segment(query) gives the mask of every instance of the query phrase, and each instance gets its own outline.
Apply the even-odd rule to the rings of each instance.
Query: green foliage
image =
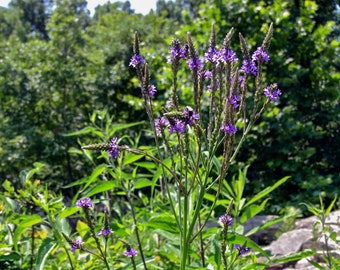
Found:
[[[27,42],[22,43],[12,34],[11,38],[2,44],[0,69],[1,125],[0,150],[2,154],[0,176],[15,181],[15,175],[36,160],[44,160],[50,167],[48,172],[49,180],[54,182],[58,190],[61,184],[71,182],[81,177],[89,166],[84,159],[78,159],[68,151],[77,145],[76,137],[64,137],[67,133],[77,130],[87,125],[89,116],[93,114],[95,109],[100,110],[106,107],[113,116],[112,122],[118,123],[133,119],[143,119],[144,111],[141,104],[141,100],[135,90],[136,86],[128,67],[129,60],[131,56],[131,36],[134,29],[144,31],[148,42],[162,44],[163,40],[158,37],[160,32],[168,33],[167,22],[151,14],[145,17],[138,15],[127,17],[126,12],[117,10],[98,18],[98,22],[90,27],[90,18],[86,15],[82,1],[60,1],[53,12],[46,28],[50,40],[39,40],[30,36]],[[3,14],[9,15],[12,9],[9,10]]]
[[[320,207],[316,207],[316,206],[309,203],[302,203],[305,205],[309,212],[313,214],[317,219],[313,227],[314,233],[317,237],[317,239],[323,240],[325,247],[322,252],[323,252],[322,257],[328,268],[329,269],[337,269],[340,265],[339,257],[337,258],[330,252],[329,247],[331,241],[337,246],[340,242],[340,238],[338,237],[336,232],[331,230],[330,225],[333,225],[332,223],[328,224],[326,223],[326,219],[328,218],[330,213],[334,207],[338,199],[336,196],[326,209],[323,202],[323,197],[319,196],[320,203]],[[319,269],[323,269],[323,266],[318,263],[308,260],[311,264]]]

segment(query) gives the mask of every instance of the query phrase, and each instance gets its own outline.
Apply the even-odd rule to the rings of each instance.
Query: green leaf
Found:
[[[96,181],[101,174],[106,171],[106,164],[102,164],[98,166],[97,166],[92,173],[85,186],[83,187],[85,188],[89,186],[92,182]]]
[[[261,225],[254,228],[248,232],[246,234],[247,237],[254,234],[255,233],[261,231],[278,223],[282,222],[285,218],[286,217],[281,217],[268,221],[266,221],[266,223]]]
[[[315,262],[311,260],[307,259],[308,262],[318,269],[323,270],[325,270],[325,267],[316,262]]]
[[[333,200],[326,210],[325,213],[326,216],[328,216],[331,211],[332,210],[334,205],[337,200],[337,196],[335,196],[334,200]]]
[[[246,166],[243,171],[239,170],[238,176],[238,180],[237,181],[233,181],[233,186],[235,193],[237,197],[238,198],[234,198],[239,202],[240,202],[242,198],[245,185],[247,172],[248,166]]]
[[[160,229],[168,232],[175,233],[179,233],[179,229],[176,222],[175,222],[174,218],[168,215],[163,215],[161,216],[155,217],[150,220],[149,222],[143,223],[143,225],[154,229]]]
[[[229,181],[223,181],[223,184],[224,186],[227,190],[229,194],[227,194],[228,198],[231,196],[231,198],[235,199],[236,197],[236,195],[231,187],[228,182]]]
[[[205,193],[204,195],[204,199],[205,199],[212,202],[215,200],[215,196],[213,194]]]
[[[150,170],[152,169],[156,169],[157,167],[157,165],[155,163],[151,162],[135,162],[134,165],[145,168]]]
[[[103,133],[96,128],[92,127],[86,127],[81,130],[75,132],[67,133],[69,134],[64,134],[64,136],[78,136],[87,134],[91,133],[98,136],[99,138],[103,138],[104,137]]]
[[[242,270],[255,270],[253,269],[260,270],[266,269],[268,268],[268,264],[262,263],[250,263],[244,267],[242,267]]]
[[[245,208],[240,219],[240,222],[241,224],[245,222],[249,219],[253,217],[262,211],[266,204],[269,199],[268,197],[267,199],[263,201],[260,205],[256,205],[254,204],[249,206]]]
[[[6,207],[10,208],[12,212],[15,212],[18,206],[17,202],[14,200],[8,197],[4,196],[0,194],[0,198],[6,205]]]
[[[56,247],[57,243],[54,243],[54,239],[48,238],[46,238],[41,244],[38,251],[36,259],[36,264],[35,269],[38,270],[43,270],[47,258],[53,249]]]
[[[0,261],[18,261],[20,259],[20,255],[16,252],[12,252],[12,253],[4,255],[1,255],[0,257]]]
[[[146,178],[141,178],[143,179],[138,179],[134,187],[135,189],[139,189],[147,187],[152,186],[154,185],[153,181],[151,181]]]
[[[97,166],[92,173],[90,177],[86,177],[72,183],[68,185],[64,186],[64,188],[67,188],[84,184],[86,183],[85,188],[90,185],[90,184],[96,180],[97,180],[98,176],[102,174],[106,169],[106,164],[102,164],[98,166]]]
[[[253,241],[250,239],[242,235],[234,233],[229,233],[227,238],[229,242],[234,244],[238,244],[242,245],[246,243],[246,246],[258,252],[264,256],[268,258],[266,251],[265,251]]]
[[[111,190],[117,186],[116,182],[112,181],[103,181],[105,182],[101,182],[97,183],[94,187],[92,187],[86,191],[84,191],[84,196],[86,197],[90,197],[96,194],[107,191],[107,190]]]
[[[221,265],[221,254],[220,243],[214,239],[213,241],[214,253],[214,260],[215,262],[218,266]]]
[[[140,122],[129,123],[125,124],[121,123],[117,124],[114,124],[110,126],[110,132],[109,136],[112,137],[117,131],[127,129],[135,126],[144,124],[145,123],[144,121],[140,121]]]
[[[14,188],[9,180],[5,180],[3,184],[2,185],[2,186],[7,192],[12,193],[13,193],[15,189]]]
[[[41,169],[46,165],[44,164],[39,162],[35,162],[34,164],[35,168],[29,171],[27,175],[26,174],[26,179],[31,179],[32,176],[40,171],[41,171]]]
[[[142,155],[130,154],[132,153],[128,154],[124,157],[124,165],[127,165],[133,163],[138,160],[144,157],[144,155]]]
[[[61,218],[57,217],[56,220],[55,224],[57,229],[58,233],[63,233],[67,235],[69,235],[71,232],[71,228],[69,224],[65,218]]]
[[[69,207],[63,210],[62,211],[59,216],[61,219],[70,216],[79,211],[79,208],[75,207]]]
[[[335,242],[337,242],[337,232],[333,231],[329,236],[329,238],[333,240]]]
[[[307,250],[303,250],[303,251],[291,254],[285,256],[277,259],[273,259],[272,262],[282,264],[294,261],[297,261],[307,257],[309,257],[315,254],[316,252],[315,250],[311,250],[305,249]]]
[[[15,250],[17,250],[17,245],[20,238],[26,231],[36,224],[40,223],[44,220],[38,215],[33,215],[31,216],[26,216],[22,219],[18,225],[17,229],[15,231],[13,239],[14,245]]]
[[[252,204],[257,201],[264,197],[265,196],[270,193],[284,183],[290,178],[290,175],[279,180],[272,186],[270,186],[266,188],[262,191],[257,194],[252,198],[245,204],[245,207]]]

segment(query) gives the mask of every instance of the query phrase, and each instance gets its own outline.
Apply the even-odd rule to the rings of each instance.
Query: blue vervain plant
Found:
[[[140,52],[139,34],[135,33],[134,54],[129,64],[135,69],[141,88],[142,99],[150,122],[150,126],[155,139],[157,149],[156,153],[130,147],[126,145],[120,145],[120,139],[113,137],[110,144],[96,144],[83,146],[83,149],[108,151],[111,158],[119,158],[121,151],[144,156],[159,165],[162,170],[162,175],[160,185],[170,204],[173,215],[180,233],[180,270],[188,269],[190,264],[189,257],[193,243],[198,241],[200,249],[201,265],[205,267],[202,233],[212,215],[224,185],[230,164],[234,162],[243,142],[256,121],[261,115],[270,102],[275,102],[281,94],[276,82],[264,87],[262,65],[270,60],[268,51],[273,30],[272,23],[262,43],[251,56],[245,37],[239,34],[243,60],[241,65],[230,44],[235,30],[230,30],[225,37],[219,49],[216,44],[216,36],[214,24],[212,26],[209,44],[203,59],[199,55],[189,32],[187,36],[187,41],[184,45],[177,39],[173,40],[169,51],[172,70],[172,85],[170,97],[163,108],[162,115],[157,117],[153,105],[153,98],[157,90],[155,86],[150,83],[150,76],[149,65]],[[224,269],[232,269],[236,259],[248,251],[247,242],[240,243],[236,246],[226,242],[231,223],[223,222],[223,232],[222,254]],[[189,80],[192,84],[192,94],[190,102],[183,104],[180,93],[180,83],[178,79],[178,72],[183,66],[185,59],[190,72]],[[208,210],[203,207],[205,196],[213,192],[214,198]],[[138,240],[142,257],[144,268],[147,269],[140,241]],[[171,185],[176,185],[176,197],[171,192]],[[225,215],[229,217],[231,213],[232,203]],[[227,252],[237,254],[231,258],[226,257]],[[136,226],[137,235],[138,239],[138,230]]]

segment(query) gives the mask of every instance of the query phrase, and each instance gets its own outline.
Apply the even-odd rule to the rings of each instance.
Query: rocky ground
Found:
[[[323,261],[324,252],[328,249],[329,253],[336,258],[340,258],[340,211],[331,212],[326,221],[326,226],[330,232],[335,232],[337,241],[329,239],[326,246],[325,239],[321,233],[321,226],[316,217],[311,217],[295,221],[291,229],[281,234],[283,224],[278,224],[253,235],[249,237],[277,258],[283,256],[305,250],[312,249],[317,251],[313,256],[300,260],[291,262],[284,265],[274,264],[266,270],[293,269],[311,270],[318,269],[309,262],[310,261],[317,262],[323,266],[324,259]],[[248,221],[244,224],[246,232],[257,226],[264,224],[269,220],[275,218],[274,216],[256,216]]]

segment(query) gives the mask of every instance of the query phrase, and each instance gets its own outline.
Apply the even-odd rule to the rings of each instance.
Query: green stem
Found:
[[[142,245],[139,234],[137,223],[136,214],[131,200],[129,192],[128,191],[127,196],[128,202],[130,206],[132,215],[135,228],[136,238],[137,238],[138,246],[141,256],[143,264],[145,270],[147,270],[147,267],[143,251],[142,246]],[[131,261],[134,263],[134,260]],[[135,266],[134,264],[134,268],[135,270]]]
[[[87,208],[83,208],[88,225],[93,238],[94,238],[98,249],[101,255],[101,257],[104,262],[107,269],[110,270],[110,267],[107,261],[106,255],[103,251],[101,247],[101,245],[97,236],[95,232],[94,225],[93,227],[92,221],[89,214],[89,209]]]
[[[71,257],[70,256],[69,251],[65,246],[64,248],[65,252],[68,258],[68,260],[70,264],[71,270],[75,270],[74,269]]]

